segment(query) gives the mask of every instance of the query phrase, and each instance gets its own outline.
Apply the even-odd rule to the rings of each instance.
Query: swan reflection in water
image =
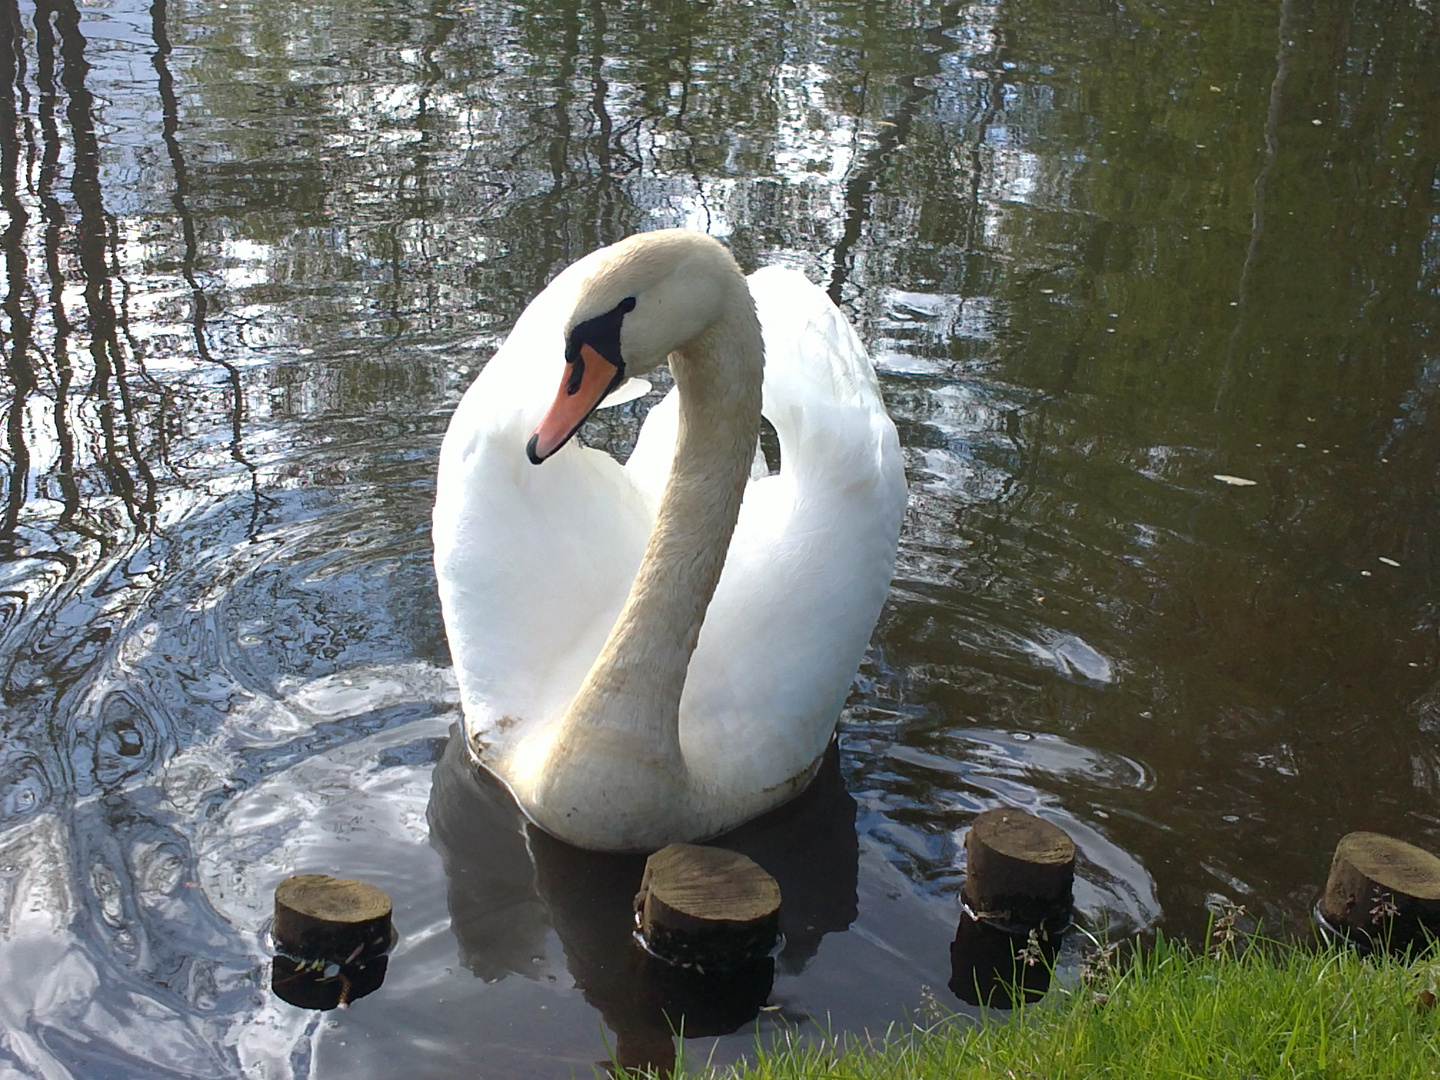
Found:
[[[619,1066],[671,1068],[675,1058],[672,1031],[694,1038],[728,1034],[754,1021],[767,1001],[775,974],[797,974],[814,957],[825,934],[847,929],[857,916],[858,845],[855,802],[845,789],[833,740],[818,775],[804,794],[779,809],[711,842],[748,856],[778,880],[782,894],[782,946],[774,957],[720,979],[679,971],[647,955],[634,940],[633,904],[646,858],[585,851],[560,842],[527,822],[503,784],[471,762],[463,736],[455,730],[434,773],[428,816],[431,841],[445,868],[451,919],[463,963],[478,977],[492,982],[513,975],[542,978],[550,931],[558,937],[572,981],[616,1035],[615,1058]]]

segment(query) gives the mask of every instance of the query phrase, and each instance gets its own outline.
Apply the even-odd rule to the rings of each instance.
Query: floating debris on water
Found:
[[[1080,680],[1096,684],[1108,684],[1114,681],[1114,672],[1110,660],[1075,634],[1071,633],[1045,633],[1042,641],[1025,641],[1025,648],[1035,659],[1054,668],[1063,678]]]

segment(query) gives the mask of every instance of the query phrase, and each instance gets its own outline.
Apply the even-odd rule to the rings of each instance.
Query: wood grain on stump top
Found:
[[[979,814],[966,836],[967,874],[963,892],[967,902],[979,917],[1017,926],[1036,925],[1068,917],[1071,906],[1076,848],[1070,838],[1059,828],[1025,812],[1012,809],[994,809]]]
[[[325,959],[341,963],[352,962],[385,952],[390,947],[392,905],[387,893],[372,884],[354,879],[338,879],[321,873],[289,877],[276,887],[274,933],[277,946],[282,952],[303,959]]]
[[[703,967],[733,967],[767,955],[777,939],[781,896],[777,881],[746,856],[724,849],[688,844],[671,844],[648,858],[636,904],[642,936],[651,951],[678,964]]]
[[[1321,912],[1332,926],[1365,934],[1375,944],[1401,950],[1423,939],[1422,927],[1432,935],[1440,930],[1440,858],[1409,843],[1377,833],[1353,831],[1338,842],[1321,903]]]
[[[1401,840],[1377,833],[1360,831],[1346,834],[1336,846],[1335,859],[1346,861],[1375,885],[1394,893],[1423,900],[1440,901],[1440,858],[1425,850]]]
[[[991,851],[1032,864],[1047,866],[1062,866],[1072,864],[1076,854],[1074,843],[1062,829],[1031,814],[1011,809],[995,809],[983,812],[977,816],[969,834]]]

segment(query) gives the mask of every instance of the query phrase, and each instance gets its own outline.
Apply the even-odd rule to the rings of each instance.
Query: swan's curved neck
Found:
[[[720,577],[753,458],[760,420],[763,347],[759,322],[746,285],[737,273],[732,295],[715,323],[669,360],[679,396],[679,430],[671,474],[635,582],[603,648],[562,721],[573,736],[581,729],[606,729],[639,737],[661,763],[683,770],[678,733],[678,710],[687,670],[710,601]]]

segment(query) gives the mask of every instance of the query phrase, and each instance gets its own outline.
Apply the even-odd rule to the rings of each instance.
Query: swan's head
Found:
[[[707,235],[677,229],[635,235],[586,257],[588,272],[581,285],[573,311],[565,327],[565,371],[556,398],[530,438],[526,454],[537,465],[565,444],[606,396],[629,377],[645,375],[661,365],[673,351],[682,351],[716,321],[737,296],[750,303],[743,275],[727,249]]]

